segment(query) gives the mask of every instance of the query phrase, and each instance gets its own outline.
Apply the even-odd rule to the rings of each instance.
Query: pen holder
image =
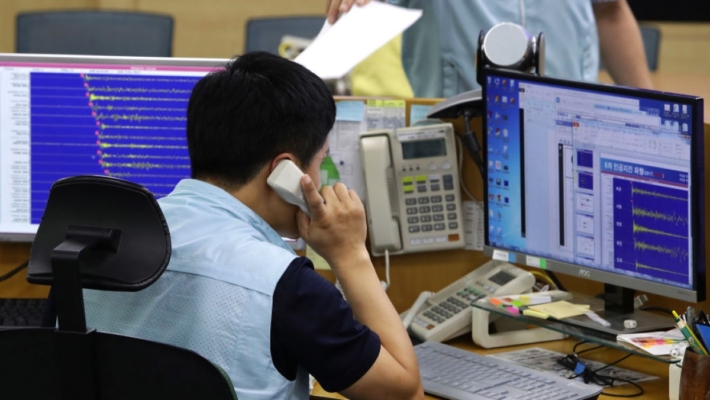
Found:
[[[684,356],[680,382],[680,400],[710,400],[710,356],[706,355],[700,355],[694,352],[688,346]]]

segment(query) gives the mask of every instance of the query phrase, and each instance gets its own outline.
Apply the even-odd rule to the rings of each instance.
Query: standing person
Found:
[[[87,323],[100,330],[169,344],[195,351],[224,369],[231,379],[239,399],[309,399],[308,374],[311,373],[327,391],[337,391],[352,399],[422,399],[423,393],[417,362],[409,337],[379,281],[365,246],[366,228],[364,208],[356,193],[341,184],[323,187],[319,195],[319,167],[328,150],[327,138],[335,120],[335,104],[323,81],[300,65],[270,54],[258,52],[244,54],[199,81],[192,91],[187,112],[187,138],[193,179],[183,179],[169,195],[158,200],[170,230],[173,252],[167,269],[153,285],[136,293],[84,290]],[[291,160],[305,172],[300,182],[312,215],[310,219],[295,206],[284,201],[267,183],[268,176],[283,160]],[[333,285],[315,272],[310,259],[297,256],[281,238],[300,236],[329,263],[342,286],[347,302]]]
[[[644,88],[653,88],[646,60],[639,28],[626,0],[388,0],[391,4],[423,10],[423,16],[403,34],[401,61],[416,97],[447,97],[480,87],[476,82],[475,59],[480,31],[489,29],[501,22],[512,22],[524,26],[533,36],[543,31],[546,41],[546,55],[545,74],[552,77],[572,80],[597,81],[600,56],[616,84]],[[352,7],[354,0],[332,0],[327,2],[329,19],[338,18],[332,10],[347,11]],[[378,71],[356,71],[366,76]],[[379,63],[372,62],[374,69]]]

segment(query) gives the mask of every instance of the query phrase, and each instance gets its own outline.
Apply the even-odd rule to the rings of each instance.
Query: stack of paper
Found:
[[[589,310],[589,305],[574,304],[563,300],[544,304],[534,305],[527,308],[557,319],[562,319],[586,314]]]
[[[688,344],[681,332],[677,328],[666,332],[661,331],[632,334],[622,334],[617,336],[618,341],[629,343],[642,349],[653,355],[669,355],[674,349],[679,354],[684,354],[685,350]]]

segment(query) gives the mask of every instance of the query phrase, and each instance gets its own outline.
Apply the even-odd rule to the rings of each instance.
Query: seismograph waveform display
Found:
[[[688,284],[691,251],[689,219],[689,192],[685,189],[628,180],[621,178],[614,178],[613,182],[614,194],[613,198],[614,210],[614,263],[616,268],[646,274],[657,278]]]
[[[201,76],[146,75],[134,76],[103,74],[60,73],[36,72],[30,74],[30,120],[32,136],[31,157],[32,222],[38,224],[44,210],[49,188],[54,181],[64,177],[85,174],[111,176],[129,180],[145,186],[158,197],[166,196],[180,180],[190,176],[190,166],[186,138],[186,113],[190,92]]]

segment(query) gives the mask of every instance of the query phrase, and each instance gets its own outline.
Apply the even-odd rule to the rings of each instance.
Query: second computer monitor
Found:
[[[704,258],[702,100],[695,97],[551,79],[529,75],[488,70],[484,84],[487,179],[485,183],[487,232],[486,238],[489,254],[534,267],[545,268],[628,288],[696,302],[705,298]]]
[[[207,59],[105,57],[0,54],[0,240],[32,241],[43,214],[50,187],[58,179],[82,174],[114,176],[143,185],[159,197],[169,194],[179,180],[191,176],[186,136],[187,105],[192,89],[198,80],[208,73],[224,66],[227,60]]]

